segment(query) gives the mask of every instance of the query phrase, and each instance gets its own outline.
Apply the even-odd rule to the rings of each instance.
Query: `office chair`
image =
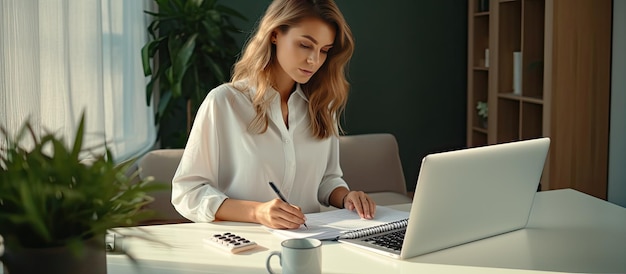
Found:
[[[155,200],[145,207],[156,212],[156,216],[151,220],[146,221],[142,224],[161,224],[191,222],[179,214],[171,203],[171,183],[183,153],[184,149],[160,149],[153,150],[144,155],[137,163],[140,178],[145,178],[149,176],[154,176],[155,182],[168,184],[169,188],[165,190],[149,193]]]
[[[376,133],[374,134],[348,135],[339,137],[340,157],[340,164],[344,173],[343,177],[352,190],[360,190],[366,192],[379,205],[389,205],[413,202],[407,194],[406,186],[397,143],[396,139],[392,134],[386,133]]]

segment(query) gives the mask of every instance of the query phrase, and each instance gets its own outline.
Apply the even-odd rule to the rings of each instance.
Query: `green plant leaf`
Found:
[[[161,97],[159,101],[159,105],[157,111],[158,119],[160,120],[163,116],[165,112],[165,110],[168,106],[170,103],[172,97],[172,93],[171,91],[169,92],[165,92],[165,93],[161,95]]]
[[[151,22],[147,28],[149,35],[152,39],[156,39],[158,38],[156,32],[159,28],[161,21],[157,20],[155,20]],[[154,17],[155,17],[159,14],[149,12],[147,11],[143,11],[146,13]]]
[[[202,21],[202,25],[206,32],[212,40],[217,40],[221,38],[222,34],[220,27],[214,22],[208,19]]]
[[[219,5],[217,0],[157,0],[158,12],[145,11],[151,16],[151,22],[147,29],[151,35],[151,40],[164,39],[154,54],[146,54],[145,45],[142,54],[142,61],[147,65],[151,59],[154,63],[150,66],[151,78],[146,87],[146,97],[149,105],[153,94],[153,89],[158,85],[159,96],[163,97],[168,91],[172,99],[160,99],[158,109],[155,115],[155,123],[159,123],[166,112],[180,110],[176,107],[172,107],[180,100],[173,100],[181,97],[191,102],[189,111],[194,115],[197,107],[211,89],[227,80],[232,66],[239,51],[239,47],[236,41],[230,34],[235,33],[242,33],[231,22],[231,18],[247,19],[238,12],[225,6]],[[186,123],[181,123],[181,132],[186,132]],[[207,56],[212,58],[213,62],[207,62]],[[161,102],[168,102],[166,107]],[[187,134],[180,134],[183,138]]]
[[[147,106],[150,106],[152,101],[152,95],[154,90],[154,86],[155,82],[159,79],[156,77],[154,77],[150,79],[149,82],[146,87],[146,102]]]
[[[0,132],[8,141],[1,154],[6,156],[0,157],[0,225],[0,234],[4,236],[9,246],[38,247],[46,247],[80,243],[84,240],[99,234],[103,235],[107,229],[124,225],[134,224],[149,215],[143,207],[153,200],[147,193],[159,189],[160,184],[153,184],[152,179],[140,179],[137,172],[127,177],[125,173],[135,160],[115,165],[113,154],[105,145],[103,154],[85,149],[82,145],[86,127],[83,113],[73,143],[67,146],[62,137],[49,133],[36,135],[28,122],[18,132],[17,138],[11,138],[4,127],[0,127]],[[88,155],[92,160],[88,163],[84,163],[78,155]],[[27,133],[31,133],[32,141],[28,137]]]
[[[160,82],[163,76],[165,71],[170,68],[169,62],[168,64],[164,62],[157,68],[157,72],[151,78],[146,87],[146,102],[149,107],[152,101],[152,96],[154,89],[154,85],[156,82]],[[168,86],[164,80],[161,84],[161,89],[164,89],[169,88],[169,84]],[[158,120],[154,122],[157,123]]]
[[[162,12],[171,13],[173,12],[172,6],[172,1],[168,0],[155,0],[160,11]]]
[[[168,67],[165,71],[165,76],[171,88],[168,91],[172,97],[177,98],[181,96],[182,96],[182,89],[181,84],[179,81],[177,84],[174,78],[173,69],[172,67]],[[163,99],[164,95],[161,95],[161,99],[158,101],[163,101]],[[161,105],[161,103],[158,104]],[[169,99],[168,102],[169,104]]]
[[[222,17],[220,12],[218,10],[214,10],[212,9],[207,11],[207,18],[208,18],[214,22],[218,23],[222,21]]]
[[[71,159],[79,159],[79,153],[80,153],[83,146],[83,139],[85,127],[85,115],[83,111],[80,118],[79,125],[79,126],[74,139],[74,146],[72,150],[72,154]],[[58,148],[62,150],[62,147]]]
[[[190,65],[190,61],[195,48],[195,44],[198,34],[194,34],[189,37],[181,47],[176,51],[175,55],[172,55],[172,70],[174,81],[174,83],[179,83],[182,79],[187,69]]]
[[[149,76],[153,73],[152,72],[150,64],[150,59],[153,55],[150,54],[151,49],[157,47],[154,45],[158,45],[160,42],[159,40],[155,40],[149,42],[145,45],[142,47],[141,52],[142,64],[143,68],[144,76]]]
[[[187,0],[185,4],[185,10],[195,10],[202,6],[203,0]]]
[[[29,224],[36,233],[45,240],[50,240],[51,236],[43,220],[42,212],[40,211],[38,206],[35,200],[35,195],[28,184],[23,183],[18,186],[19,187],[20,199],[22,202],[22,207],[24,211],[24,217],[25,221]]]

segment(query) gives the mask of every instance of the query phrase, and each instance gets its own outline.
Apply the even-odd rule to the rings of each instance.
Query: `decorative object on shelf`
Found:
[[[513,94],[517,95],[521,95],[522,91],[522,53],[518,51],[514,52],[513,53]]]
[[[120,164],[115,164],[110,150],[105,146],[102,153],[96,153],[98,147],[83,148],[85,121],[83,113],[73,142],[69,145],[63,138],[48,132],[39,136],[27,121],[13,138],[5,127],[0,126],[0,138],[6,142],[0,144],[0,233],[4,239],[0,243],[0,260],[4,263],[5,273],[15,274],[29,273],[107,273],[104,235],[108,229],[124,226],[131,226],[153,215],[143,207],[152,201],[149,192],[164,189],[165,185],[153,183],[151,178],[139,179],[139,172],[129,175],[124,174],[134,161],[130,160]]]
[[[159,132],[162,147],[184,148],[194,118],[198,108],[208,93],[217,86],[229,80],[232,67],[240,50],[239,46],[231,34],[239,32],[230,19],[234,17],[247,20],[243,15],[233,9],[217,4],[218,0],[155,0],[159,13],[145,11],[152,16],[151,23],[147,29],[151,39],[141,49],[143,66],[145,76],[150,76],[150,80],[146,87],[147,104],[150,105],[155,87],[158,87],[158,105],[154,122],[160,123]],[[167,120],[164,127],[163,119]]]
[[[478,101],[476,105],[477,112],[478,116],[480,119],[480,123],[482,127],[487,128],[488,126],[488,103],[483,101]]]
[[[485,50],[485,63],[484,65],[487,69],[489,66],[489,50],[487,47]]]

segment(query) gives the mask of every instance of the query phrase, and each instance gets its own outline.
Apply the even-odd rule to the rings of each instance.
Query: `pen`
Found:
[[[289,204],[289,203],[281,193],[278,188],[277,188],[273,182],[269,182],[269,184],[273,190],[278,196],[282,201]],[[305,222],[304,225],[308,230],[308,227]]]

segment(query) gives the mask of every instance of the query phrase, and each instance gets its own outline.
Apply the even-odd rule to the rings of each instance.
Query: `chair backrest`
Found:
[[[364,191],[368,193],[385,192],[393,192],[405,195],[407,194],[406,185],[400,158],[397,141],[393,135],[388,133],[377,133],[373,134],[349,135],[339,137],[340,145],[340,163],[342,168],[344,180],[347,182],[351,189]]]
[[[154,177],[155,181],[161,183],[168,184],[170,188],[149,194],[154,198],[154,202],[150,203],[147,208],[155,211],[157,215],[154,220],[150,220],[149,223],[167,223],[190,222],[178,213],[171,203],[171,182],[182,157],[184,149],[161,149],[157,150],[153,150],[144,155],[138,162],[139,174],[140,179],[150,176]]]

